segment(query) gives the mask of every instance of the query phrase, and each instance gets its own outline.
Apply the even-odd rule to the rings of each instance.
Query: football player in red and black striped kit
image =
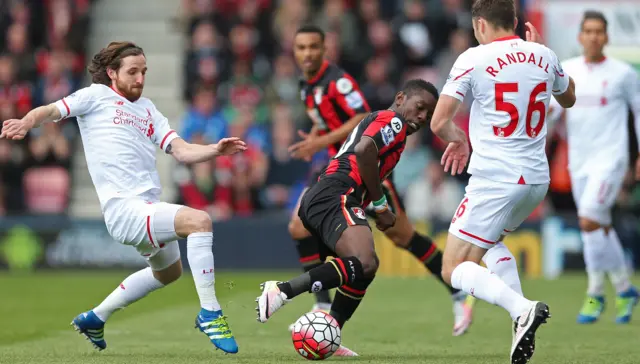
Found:
[[[310,270],[287,282],[268,281],[263,284],[262,294],[258,298],[258,321],[265,322],[280,308],[294,297],[306,292],[318,292],[338,288],[330,313],[338,322],[341,327],[349,320],[364,296],[367,288],[375,276],[378,266],[373,237],[364,209],[372,202],[377,228],[385,232],[396,224],[396,217],[383,191],[383,182],[392,173],[405,147],[407,135],[415,132],[429,121],[438,99],[437,88],[424,80],[412,80],[407,82],[402,91],[397,93],[393,104],[389,109],[371,113],[358,123],[313,186],[303,195],[298,214],[306,229],[332,252],[337,257]]]
[[[318,151],[327,148],[330,157],[335,156],[347,136],[370,111],[369,107],[354,79],[342,70],[324,59],[324,33],[320,28],[313,26],[304,26],[297,31],[294,43],[294,49],[296,60],[304,75],[301,85],[301,97],[313,122],[312,130],[308,134],[300,132],[303,140],[289,148],[294,157],[309,160]],[[386,236],[399,247],[408,250],[419,260],[441,281],[442,253],[430,239],[417,233],[406,216],[400,199],[390,178],[383,179],[383,191],[397,219],[395,226],[385,231]],[[296,244],[300,259],[306,272],[323,264],[328,253],[323,245],[304,226],[298,215],[296,207],[289,225],[289,231]],[[471,322],[471,307],[465,303],[465,294],[443,283],[450,290],[454,303],[454,335],[464,334]],[[328,291],[316,292],[316,304],[313,309],[330,310],[331,300]],[[313,173],[309,182],[309,187],[316,183],[320,171]],[[370,206],[365,206],[365,211],[370,217],[375,217]]]

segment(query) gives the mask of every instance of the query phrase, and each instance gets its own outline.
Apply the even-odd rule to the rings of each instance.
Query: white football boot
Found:
[[[259,304],[256,308],[258,315],[257,320],[262,323],[264,323],[279,309],[290,301],[284,293],[278,288],[277,284],[282,282],[274,281],[268,281],[261,284],[262,294],[255,301]]]

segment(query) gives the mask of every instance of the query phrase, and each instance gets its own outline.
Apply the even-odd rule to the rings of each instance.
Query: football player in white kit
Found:
[[[637,72],[630,65],[604,55],[603,50],[608,40],[606,19],[602,13],[594,11],[586,11],[583,18],[578,39],[583,48],[583,55],[562,62],[562,67],[574,77],[576,85],[576,103],[574,107],[564,111],[568,136],[569,156],[569,168],[574,199],[577,207],[583,245],[583,251],[588,279],[587,297],[577,318],[577,323],[595,323],[605,308],[604,287],[607,272],[616,292],[616,322],[624,324],[630,321],[633,309],[639,298],[638,291],[632,285],[621,243],[612,225],[611,211],[622,186],[629,164],[629,138],[627,125],[629,109],[634,113],[636,133],[640,135],[640,79]],[[550,114],[560,114],[561,108],[552,102]],[[636,163],[636,177],[640,177],[640,158]]]
[[[15,119],[4,121],[0,137],[14,140],[23,139],[30,129],[38,127],[44,122],[54,122],[70,117],[77,117],[90,174],[98,195],[108,231],[115,240],[133,247],[147,260],[149,266],[129,276],[101,303],[92,310],[82,313],[71,324],[99,350],[105,349],[104,326],[108,318],[115,312],[178,279],[183,274],[177,239],[187,238],[187,255],[202,308],[196,318],[196,327],[206,334],[215,347],[229,353],[237,353],[238,347],[215,295],[212,221],[206,212],[159,201],[161,187],[156,165],[156,146],[182,163],[195,163],[209,160],[220,155],[229,155],[246,150],[246,144],[237,138],[223,139],[213,145],[196,145],[187,143],[171,129],[167,120],[149,99],[141,97],[147,69],[145,56],[141,48],[130,42],[113,42],[93,57],[89,70],[94,83],[54,103],[34,109],[20,120]]]
[[[527,42],[515,36],[516,19],[513,0],[476,0],[472,7],[473,31],[480,45],[469,49],[459,56],[443,89],[431,122],[432,132],[449,143],[442,158],[445,171],[451,170],[452,175],[463,172],[470,153],[466,134],[451,121],[466,94],[471,90],[474,100],[471,109],[469,133],[473,150],[468,171],[471,175],[464,198],[452,220],[443,260],[443,278],[450,281],[451,285],[469,294],[506,309],[515,323],[510,357],[512,363],[525,363],[533,356],[536,330],[549,316],[549,309],[546,303],[528,300],[523,296],[514,257],[501,242],[504,235],[518,227],[542,201],[546,194],[549,182],[549,169],[545,151],[546,126],[545,122],[549,101],[553,94],[563,107],[571,107],[575,101],[573,81],[564,73],[554,52],[539,43],[539,36],[533,26],[527,22]],[[478,265],[482,259],[488,268]]]

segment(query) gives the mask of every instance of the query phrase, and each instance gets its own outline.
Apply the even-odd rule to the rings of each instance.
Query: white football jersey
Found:
[[[132,103],[111,88],[100,84],[95,84],[79,90],[55,103],[63,118],[77,117],[89,171],[103,209],[108,200],[115,198],[124,198],[144,194],[159,198],[161,190],[160,180],[156,167],[156,145],[165,150],[172,140],[178,137],[177,133],[170,128],[167,118],[160,113],[149,99],[143,97]]]
[[[576,85],[576,104],[571,108],[565,110],[568,142],[569,146],[569,169],[573,177],[584,177],[591,171],[608,172],[614,169],[627,169],[629,158],[629,139],[627,123],[630,108],[635,116],[636,133],[640,126],[640,77],[634,69],[624,62],[608,58],[599,63],[587,63],[582,56],[563,61],[562,66],[573,78]],[[553,109],[561,109],[560,105],[556,102],[551,104]]]
[[[549,184],[549,169],[545,149],[546,124],[545,119],[551,95],[564,93],[569,86],[569,77],[565,75],[554,52],[543,45],[523,40],[516,36],[499,39],[489,44],[470,48],[458,57],[441,93],[462,100],[470,89],[474,99],[471,109],[469,132],[473,150],[470,160],[468,172],[494,181],[525,184]]]

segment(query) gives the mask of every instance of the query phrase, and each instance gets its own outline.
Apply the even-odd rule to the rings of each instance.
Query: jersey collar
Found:
[[[323,63],[317,73],[310,79],[306,81],[308,84],[312,84],[315,83],[320,80],[321,76],[322,77],[329,65],[329,62],[326,60],[324,60]]]
[[[516,35],[511,35],[513,36],[507,36],[498,38],[494,40],[493,40],[492,44],[494,42],[503,41],[519,39],[521,39],[520,37]]]

